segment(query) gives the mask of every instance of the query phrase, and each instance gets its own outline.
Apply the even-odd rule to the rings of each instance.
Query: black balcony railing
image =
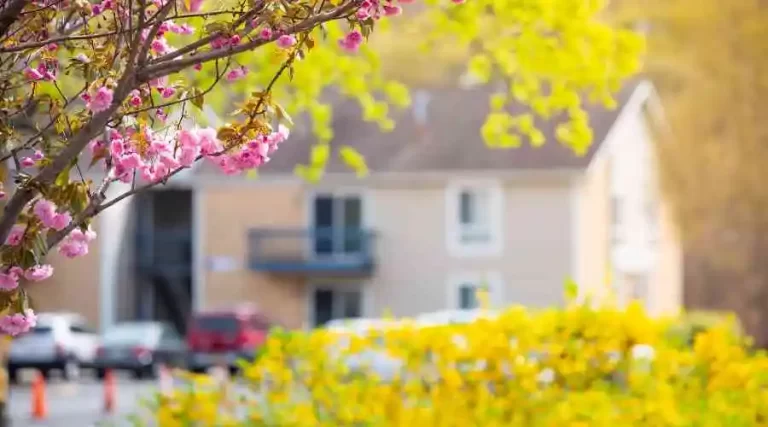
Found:
[[[316,228],[314,229],[252,229],[249,235],[249,265],[252,270],[274,273],[316,275],[370,275],[375,267],[374,244],[374,232],[359,228]]]

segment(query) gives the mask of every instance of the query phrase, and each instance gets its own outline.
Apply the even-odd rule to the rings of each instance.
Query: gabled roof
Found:
[[[494,92],[488,87],[467,89],[455,88],[430,91],[426,120],[419,124],[411,108],[390,110],[390,116],[397,124],[392,132],[382,132],[376,124],[363,121],[361,111],[357,101],[345,99],[333,104],[333,121],[334,138],[331,143],[332,147],[347,145],[354,147],[364,156],[371,172],[427,172],[574,169],[584,168],[589,164],[636,87],[638,82],[626,84],[616,97],[619,107],[613,110],[593,105],[587,106],[594,136],[592,145],[585,156],[578,156],[569,148],[559,143],[554,137],[557,121],[539,121],[537,125],[547,138],[543,147],[533,148],[525,141],[521,147],[510,149],[492,149],[484,144],[480,131],[490,110],[489,95]],[[292,174],[295,166],[309,162],[310,149],[315,141],[307,123],[298,121],[291,136],[273,156],[270,162],[259,169],[259,175]],[[352,172],[336,156],[332,156],[326,170],[331,173]],[[209,164],[200,168],[203,173],[211,173],[216,169]],[[526,112],[523,106],[512,107],[512,113]]]

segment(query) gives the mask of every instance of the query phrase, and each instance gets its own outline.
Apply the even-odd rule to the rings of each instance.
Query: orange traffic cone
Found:
[[[114,413],[115,407],[115,395],[116,389],[114,376],[112,370],[107,370],[105,374],[104,381],[104,409],[105,413],[110,414]]]
[[[32,418],[36,420],[42,420],[46,418],[48,410],[47,405],[45,380],[41,372],[37,371],[32,384]]]

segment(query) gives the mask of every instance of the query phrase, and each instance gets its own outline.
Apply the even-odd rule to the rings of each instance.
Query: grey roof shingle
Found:
[[[371,172],[464,171],[493,170],[531,170],[581,168],[586,167],[604,139],[637,85],[633,82],[626,85],[616,96],[619,107],[611,111],[597,106],[588,106],[589,117],[594,136],[593,143],[585,156],[578,156],[554,139],[557,120],[539,121],[537,125],[548,141],[541,147],[535,148],[526,143],[515,149],[490,149],[483,142],[480,131],[489,111],[488,95],[493,92],[488,88],[463,89],[453,88],[431,92],[426,125],[421,125],[414,119],[411,109],[390,109],[390,115],[397,125],[392,132],[382,132],[376,124],[363,121],[360,108],[355,100],[344,100],[334,103],[332,126],[334,130],[333,147],[348,145],[355,147],[365,158]],[[307,164],[314,139],[307,129],[298,129],[260,170],[259,174],[291,174],[297,164]],[[336,156],[332,156],[327,166],[327,173],[351,172]],[[203,169],[208,172],[213,170],[207,164]],[[516,110],[524,112],[519,105]],[[297,120],[297,126],[304,124]]]

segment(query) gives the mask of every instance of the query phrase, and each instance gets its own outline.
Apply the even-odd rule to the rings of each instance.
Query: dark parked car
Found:
[[[229,311],[214,311],[195,314],[190,321],[187,336],[187,344],[189,351],[188,367],[195,372],[202,372],[214,366],[228,366],[233,372],[236,368],[236,361],[242,359],[253,360],[257,349],[263,345],[272,325],[267,318],[255,310],[248,308]]]
[[[127,322],[118,324],[105,331],[94,362],[98,378],[104,378],[107,369],[131,371],[136,378],[157,376],[161,365],[182,367],[186,359],[186,347],[183,339],[170,324],[159,322],[148,321],[146,322]]]

